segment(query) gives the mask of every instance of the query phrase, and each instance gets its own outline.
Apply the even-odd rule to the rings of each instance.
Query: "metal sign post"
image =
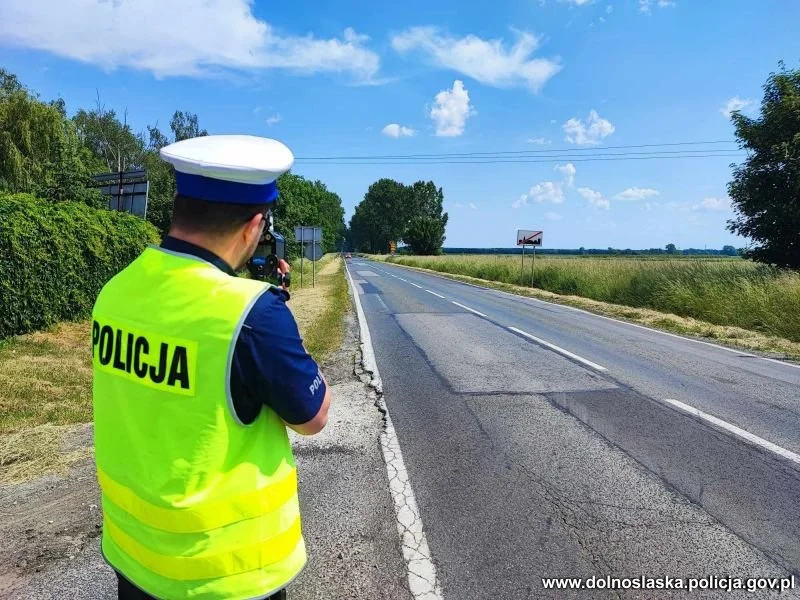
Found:
[[[304,251],[301,255],[301,290],[303,286],[303,263],[304,255]],[[301,244],[304,248],[305,243],[304,238],[305,227],[301,227]]]
[[[522,247],[522,256],[521,281],[524,281],[524,253],[526,245],[531,245],[533,250],[531,276],[531,287],[533,287],[535,266],[535,248],[542,245],[543,231],[525,230],[517,230],[517,245]]]
[[[322,257],[323,251],[320,246],[323,241],[321,228],[312,226],[295,226],[295,240],[301,243],[302,248],[301,261],[301,289],[303,285],[303,276],[302,272],[305,258],[312,260],[312,287],[315,287],[316,271],[316,261]]]

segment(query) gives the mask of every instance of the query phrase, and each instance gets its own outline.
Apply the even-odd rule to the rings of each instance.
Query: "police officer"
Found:
[[[175,166],[177,187],[171,231],[159,247],[152,246],[104,286],[94,306],[92,327],[95,448],[103,511],[102,552],[118,576],[119,598],[199,599],[280,598],[306,562],[297,494],[297,475],[286,426],[305,436],[318,433],[326,425],[330,395],[323,375],[302,344],[285,289],[235,276],[252,255],[265,228],[265,215],[278,196],[276,178],[290,168],[294,159],[288,148],[275,140],[246,136],[208,136],[178,142],[162,149],[161,157]]]

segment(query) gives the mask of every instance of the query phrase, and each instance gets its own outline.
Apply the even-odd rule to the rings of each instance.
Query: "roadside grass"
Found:
[[[91,332],[89,321],[59,323],[51,329],[0,341],[0,484],[15,483],[28,480],[47,473],[63,473],[76,461],[91,455],[91,449],[65,450],[65,437],[77,424],[92,422],[92,371],[90,346]],[[307,349],[320,362],[340,345],[344,334],[344,316],[350,306],[342,259],[333,253],[317,263],[317,283],[313,289],[310,284],[301,290],[293,279],[290,307],[296,318]]]
[[[611,304],[666,313],[722,327],[731,327],[760,334],[766,338],[780,338],[800,344],[800,275],[739,259],[643,260],[636,258],[546,257],[537,258],[534,279],[535,289],[567,297],[580,297]],[[431,257],[402,256],[385,259],[389,262],[428,269],[433,271],[511,285],[521,290],[530,289],[531,259],[527,258],[523,275],[520,256],[496,255],[446,255]]]
[[[317,266],[317,278],[315,287],[310,287],[310,281],[301,289],[294,287],[299,285],[299,277],[295,277],[293,272],[291,298],[289,306],[295,316],[302,337],[307,350],[318,362],[322,362],[329,354],[340,346],[344,333],[344,316],[350,308],[350,304],[347,281],[344,274],[344,262],[338,255],[330,254],[322,259]]]
[[[92,420],[91,391],[92,376],[90,346],[90,326],[88,321],[60,323],[51,329],[13,338],[0,342],[0,483],[17,483],[51,472],[64,474],[71,464],[91,454],[91,450],[85,449],[63,452],[63,437],[75,424]]]
[[[598,314],[678,334],[702,338],[711,341],[748,350],[768,353],[791,360],[800,361],[800,342],[778,336],[729,325],[719,325],[701,320],[646,308],[639,308],[599,301],[574,295],[557,294],[536,288],[526,287],[464,275],[448,273],[436,270],[407,265],[412,269],[435,274],[455,280],[503,291],[518,295],[570,306]],[[370,257],[386,260],[384,256]],[[400,262],[392,259],[386,262]],[[794,310],[800,310],[800,304]]]

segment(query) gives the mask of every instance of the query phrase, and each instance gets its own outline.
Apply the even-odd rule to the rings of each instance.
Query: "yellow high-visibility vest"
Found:
[[[269,287],[260,282],[230,276],[199,258],[149,246],[134,262],[104,286],[94,306],[92,328],[94,424],[97,471],[102,494],[103,521],[102,550],[108,563],[143,591],[161,600],[259,598],[277,591],[298,575],[307,560],[302,536],[295,464],[285,426],[275,412],[265,406],[250,426],[238,422],[231,400],[229,378],[235,343],[249,308]]]

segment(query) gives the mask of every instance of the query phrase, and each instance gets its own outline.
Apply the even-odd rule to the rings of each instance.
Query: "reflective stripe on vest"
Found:
[[[177,533],[201,532],[230,524],[240,520],[253,518],[277,509],[290,500],[297,492],[297,476],[295,468],[284,478],[265,488],[227,500],[213,503],[204,503],[196,508],[166,508],[158,506],[140,498],[130,489],[115,482],[98,468],[97,474],[100,485],[106,498],[144,524],[160,530]]]
[[[267,288],[263,283],[232,277],[200,259],[151,247],[103,288],[94,306],[92,332],[95,451],[104,515],[102,549],[107,561],[138,587],[157,598],[258,598],[281,588],[299,573],[306,561],[297,495],[297,474],[285,425],[271,409],[264,407],[255,422],[244,427],[233,412],[229,383],[234,344],[249,308]]]

